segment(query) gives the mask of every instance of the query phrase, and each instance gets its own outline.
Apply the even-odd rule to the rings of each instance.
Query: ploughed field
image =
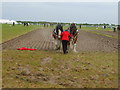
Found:
[[[96,51],[109,52],[113,51],[111,52],[117,52],[118,48],[118,34],[117,32],[107,31],[91,31],[79,30],[79,35],[77,45],[77,51],[79,52],[86,51],[84,52],[89,51]],[[43,29],[38,29],[21,36],[20,36],[16,38],[3,43],[2,46],[4,51],[4,49],[8,49],[6,50],[10,49],[15,49],[23,47],[33,48],[41,50],[54,50],[55,46],[53,36],[52,38],[52,33],[53,29],[49,28],[41,28]],[[95,33],[92,32],[96,32],[101,34],[100,35]],[[104,36],[107,35],[109,36]],[[112,37],[109,37],[110,36]]]

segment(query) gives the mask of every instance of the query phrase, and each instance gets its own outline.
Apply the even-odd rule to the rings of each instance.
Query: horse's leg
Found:
[[[58,38],[56,41],[56,51],[58,48]]]
[[[60,50],[61,41],[57,39],[57,41],[55,42],[57,42],[56,46],[56,50]]]
[[[55,38],[55,49],[57,49],[57,40]]]
[[[74,43],[77,43],[78,37],[78,35],[76,35]]]
[[[73,51],[76,52],[77,52],[76,49],[76,45],[77,47],[76,42],[73,46]]]
[[[60,52],[62,52],[62,40],[60,40]]]
[[[62,47],[62,40],[60,40],[60,50]]]
[[[73,37],[70,42],[70,50],[73,50]]]
[[[54,47],[55,51],[58,47],[58,40],[56,39],[54,40],[55,48]]]
[[[70,42],[69,40],[67,47],[68,52],[70,49]]]
[[[78,37],[77,39],[77,35],[74,39],[73,50],[75,52],[77,52],[76,48],[77,44],[76,44]]]
[[[58,49],[60,50],[61,41],[59,39],[58,42]]]

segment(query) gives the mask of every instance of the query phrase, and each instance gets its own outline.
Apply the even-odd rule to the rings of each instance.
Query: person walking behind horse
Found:
[[[67,46],[72,36],[68,30],[64,30],[66,31],[62,32],[61,36],[62,38],[62,42],[63,52],[64,54],[68,53],[68,47]]]

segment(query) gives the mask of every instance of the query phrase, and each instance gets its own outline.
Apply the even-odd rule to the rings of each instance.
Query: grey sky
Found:
[[[36,2],[17,2],[4,2],[2,8],[3,11],[2,16],[3,19],[18,20],[27,20],[40,21],[44,20],[45,21],[50,21],[65,22],[69,22],[86,23],[102,23],[117,24],[118,22],[118,3],[116,2],[70,2]]]

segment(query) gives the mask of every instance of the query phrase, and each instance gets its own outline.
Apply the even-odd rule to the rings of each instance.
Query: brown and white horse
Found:
[[[70,49],[71,49],[75,52],[77,52],[76,48],[77,44],[78,36],[79,32],[78,34],[78,30],[76,30],[74,35],[73,33],[72,36],[72,37],[70,41]]]

